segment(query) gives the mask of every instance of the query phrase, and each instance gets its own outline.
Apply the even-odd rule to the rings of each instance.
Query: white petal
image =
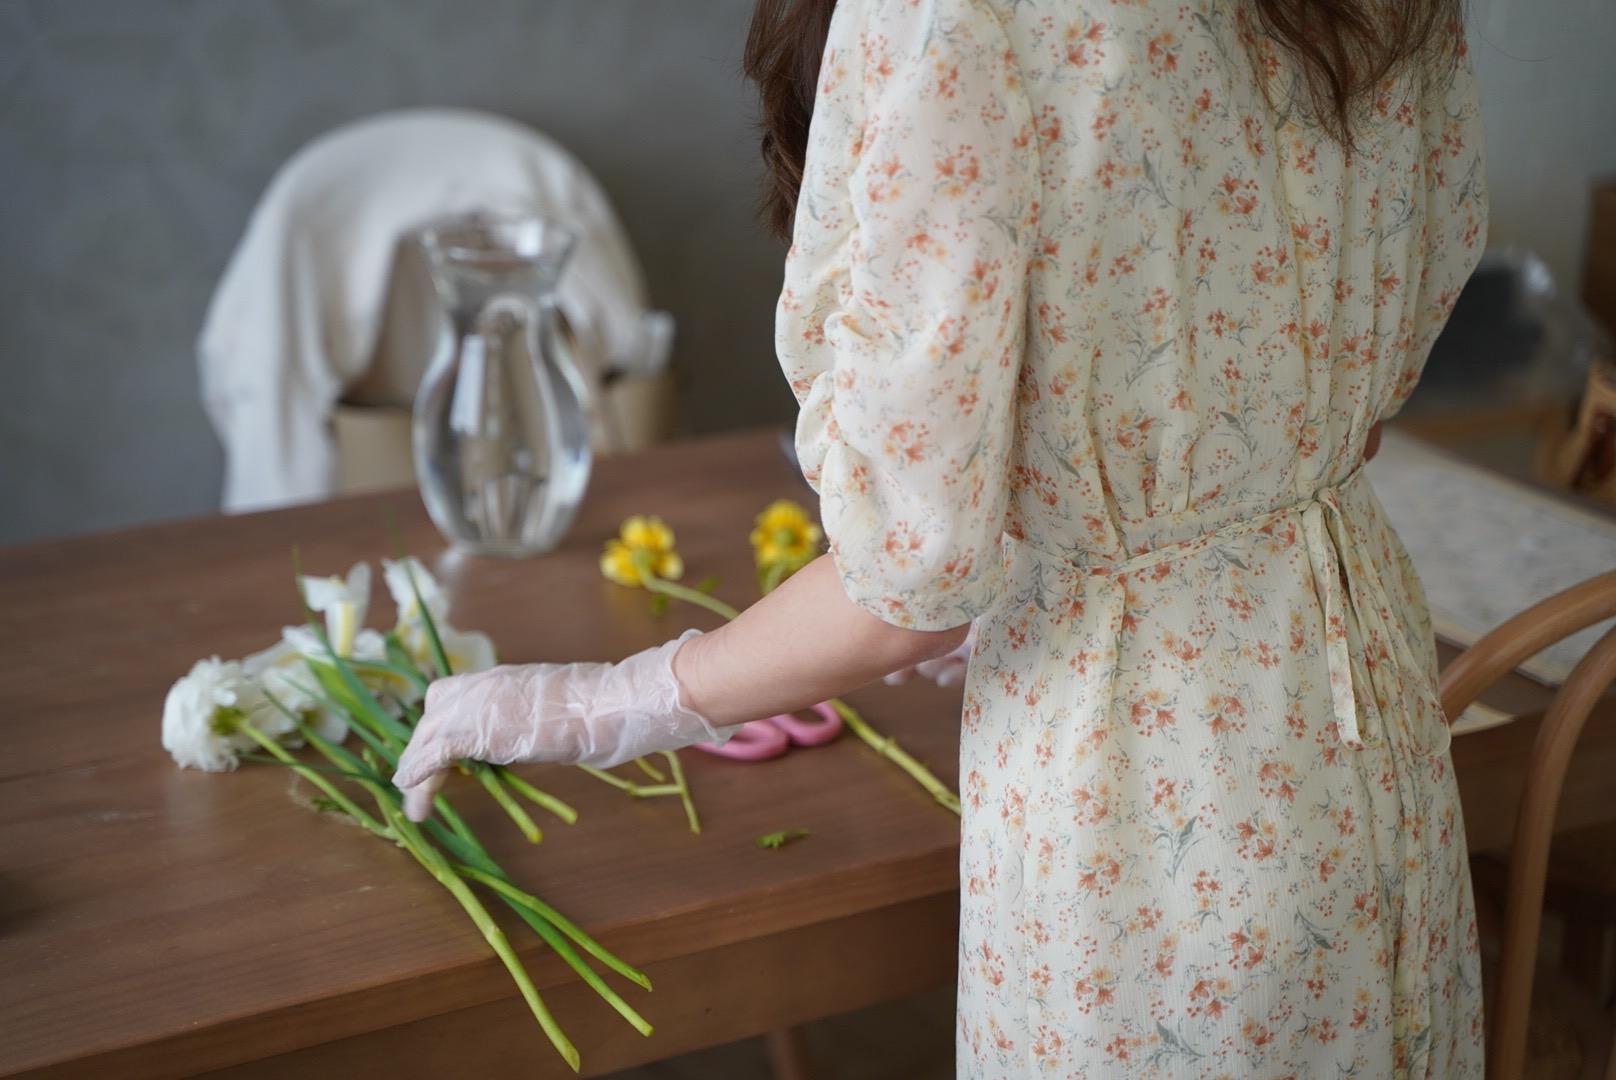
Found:
[[[212,657],[197,662],[189,673],[174,684],[165,699],[162,727],[162,744],[180,766],[197,768],[207,771],[228,771],[236,767],[240,750],[251,744],[251,740],[241,735],[221,735],[213,730],[215,711],[222,707],[241,708],[250,712],[263,703],[255,689],[247,680],[240,663]]]
[[[256,678],[271,669],[299,660],[300,656],[299,652],[286,638],[283,633],[282,639],[265,649],[244,658],[241,663],[244,672],[247,676]]]
[[[322,738],[331,743],[340,745],[347,737],[349,730],[347,724],[339,715],[327,710],[320,710],[313,724],[314,731]]]
[[[306,658],[323,660],[326,656],[326,652],[317,634],[307,625],[284,627],[282,633],[283,642],[300,656]]]
[[[385,636],[380,632],[373,629],[362,629],[356,636],[350,656],[357,659],[380,662],[386,660]]]
[[[415,601],[415,590],[419,590],[421,599],[434,622],[442,622],[448,614],[447,599],[440,584],[418,559],[411,556],[401,560],[383,560],[384,578],[398,612],[399,625],[412,624],[420,622],[420,614]],[[411,574],[414,579],[414,589],[411,584]]]
[[[494,667],[497,663],[493,642],[488,635],[475,631],[462,631],[444,625],[440,630],[440,636],[451,666],[456,674],[464,674],[482,671]]]

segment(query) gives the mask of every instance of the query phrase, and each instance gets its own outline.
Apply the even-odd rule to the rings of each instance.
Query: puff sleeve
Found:
[[[1028,267],[1036,226],[1038,179],[1037,145],[1013,50],[996,15],[984,0],[842,0],[833,19],[818,85],[805,172],[777,315],[776,350],[801,407],[796,444],[805,475],[821,496],[821,514],[847,594],[888,623],[938,631],[966,623],[992,605],[1003,577],[1000,543],[1007,506],[1017,382],[1025,333]]]

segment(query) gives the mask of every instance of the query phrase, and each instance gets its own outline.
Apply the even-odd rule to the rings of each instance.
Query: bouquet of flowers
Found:
[[[433,677],[493,666],[495,649],[485,634],[457,630],[447,622],[447,601],[439,585],[417,560],[384,560],[384,577],[398,609],[398,623],[387,633],[364,627],[370,592],[370,566],[361,562],[343,578],[297,577],[308,624],[284,628],[279,643],[243,660],[203,659],[171,688],[164,706],[162,743],[179,765],[211,771],[233,770],[244,757],[288,767],[320,793],[319,808],[342,814],[372,835],[402,848],[459,903],[504,964],[550,1042],[576,1072],[580,1057],[545,1005],[506,936],[471,886],[478,886],[507,906],[640,1033],[649,1036],[653,1027],[607,983],[584,956],[649,991],[650,979],[609,952],[560,912],[514,883],[445,797],[438,796],[432,817],[419,825],[408,820],[390,779]],[[572,808],[500,766],[464,761],[461,768],[476,778],[531,843],[543,836],[518,797],[570,823],[578,816]],[[324,764],[311,763],[290,753],[297,746],[310,747]],[[666,787],[689,798],[682,783]],[[360,745],[349,748],[350,733]]]

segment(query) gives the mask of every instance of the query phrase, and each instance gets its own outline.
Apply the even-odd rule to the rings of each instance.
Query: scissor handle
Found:
[[[766,720],[746,722],[722,746],[699,742],[692,744],[696,749],[734,760],[752,762],[768,760],[784,754],[792,742],[786,733]]]
[[[834,740],[840,735],[844,725],[841,717],[827,701],[812,705],[808,711],[817,715],[817,719],[805,720],[792,713],[779,714],[768,718],[766,722],[783,732],[793,745],[809,747],[822,745]]]

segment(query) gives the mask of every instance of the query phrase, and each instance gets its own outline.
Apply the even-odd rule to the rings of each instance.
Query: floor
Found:
[[[813,1075],[838,1080],[953,1080],[953,987],[807,1024],[803,1031]],[[761,1039],[749,1039],[611,1075],[607,1080],[773,1080]]]

